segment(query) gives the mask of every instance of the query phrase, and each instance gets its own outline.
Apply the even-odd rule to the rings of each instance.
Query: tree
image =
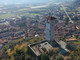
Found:
[[[49,60],[49,56],[45,53],[43,55],[42,53],[41,60]]]
[[[59,51],[59,49],[57,48],[53,48],[55,49],[51,49],[47,52],[49,56],[51,56],[56,55],[54,56],[58,55]]]
[[[15,60],[14,56],[11,56],[10,60]]]
[[[9,49],[8,54],[9,55],[11,60],[25,60],[27,55],[27,45],[25,44],[20,45],[22,46],[17,45],[13,48],[15,49],[11,51]]]
[[[70,55],[71,59],[72,60],[80,60],[80,46],[76,51],[72,51]]]
[[[26,20],[27,19],[26,16],[22,16],[21,19],[22,20]]]
[[[57,60],[64,60],[63,56],[62,55],[58,55],[56,59]]]
[[[65,41],[66,38],[65,37],[61,37],[60,40]]]
[[[26,23],[28,22],[22,22],[22,23],[18,25],[21,27],[26,27]]]
[[[64,57],[60,54],[56,55],[53,55],[53,56],[52,60],[64,60]]]

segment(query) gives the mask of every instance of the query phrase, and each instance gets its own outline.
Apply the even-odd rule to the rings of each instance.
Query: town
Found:
[[[59,4],[55,4],[51,3],[53,4],[50,3],[50,4],[43,6],[35,6],[37,7],[29,6],[23,5],[22,7],[22,5],[18,7],[16,6],[10,8],[9,9],[7,5],[5,9],[4,8],[5,7],[0,7],[4,9],[0,11],[0,13],[6,15],[4,16],[1,15],[0,20],[0,52],[4,52],[0,54],[0,59],[9,57],[5,52],[5,51],[9,51],[7,52],[10,53],[9,50],[11,51],[15,48],[16,49],[15,45],[16,46],[20,47],[19,46],[15,44],[20,44],[18,45],[24,44],[22,45],[24,48],[25,43],[24,45],[25,41],[26,43],[27,44],[29,49],[27,50],[29,51],[28,54],[31,54],[29,55],[33,57],[29,59],[32,60],[37,60],[41,59],[41,55],[50,49],[55,50],[57,51],[55,53],[60,52],[62,58],[62,55],[66,55],[65,56],[64,60],[65,59],[66,60],[72,60],[72,58],[68,57],[66,57],[67,56],[69,55],[71,51],[74,51],[80,47],[80,8],[75,8],[64,3],[63,6]],[[5,54],[5,57],[1,55]],[[51,51],[53,54],[54,52],[55,51]],[[11,8],[16,10],[9,10],[12,9]],[[7,14],[11,16],[6,16]],[[46,52],[49,54],[50,54],[50,52]],[[12,15],[9,14],[14,14],[14,16]],[[51,60],[52,60],[52,56],[51,55]],[[70,23],[70,19],[72,20]],[[30,53],[32,52],[33,54]],[[66,13],[65,11],[66,9]]]

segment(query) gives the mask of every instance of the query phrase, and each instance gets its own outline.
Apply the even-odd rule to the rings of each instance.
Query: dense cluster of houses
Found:
[[[4,44],[5,42],[4,41],[7,41],[7,42],[11,40],[16,40],[16,39],[25,38],[26,37],[26,33],[28,35],[28,37],[35,37],[35,35],[39,34],[38,35],[44,36],[44,29],[45,27],[42,24],[39,25],[38,22],[34,21],[35,18],[34,19],[32,18],[32,20],[31,19],[24,19],[23,20],[21,18],[8,18],[8,19],[6,19],[6,20],[0,23],[5,23],[0,25],[0,44]],[[29,21],[29,23],[25,23]],[[6,22],[7,21],[7,23]],[[40,22],[41,23],[41,22]],[[2,46],[2,45],[1,46]]]
[[[65,38],[63,37],[69,38],[73,36],[73,35],[77,36],[75,35],[80,35],[80,24],[73,25],[75,24],[70,23],[67,25],[66,26],[64,21],[56,25],[55,30],[55,39]],[[78,29],[75,27],[78,26]]]

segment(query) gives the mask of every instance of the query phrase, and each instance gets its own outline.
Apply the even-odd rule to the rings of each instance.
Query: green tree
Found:
[[[72,51],[70,55],[71,59],[72,60],[80,60],[80,46],[76,51]]]
[[[64,57],[60,54],[56,55],[53,55],[52,60],[64,60]]]
[[[56,60],[64,60],[63,56],[62,55],[58,55],[56,58]]]
[[[54,56],[58,55],[59,51],[59,49],[57,48],[53,48],[55,49],[52,49],[48,51],[47,52],[49,56],[51,56],[56,55]]]
[[[21,19],[22,20],[26,20],[27,19],[26,16],[22,16]]]
[[[27,56],[27,45],[25,44],[20,45],[22,46],[17,45],[13,48],[15,49],[11,51],[9,49],[8,52],[9,57],[10,55],[10,60],[26,60],[30,58]]]
[[[43,55],[42,53],[41,60],[49,60],[49,56],[45,53]]]

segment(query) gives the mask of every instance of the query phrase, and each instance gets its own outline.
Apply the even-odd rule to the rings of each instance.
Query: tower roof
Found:
[[[45,19],[50,20],[55,20],[57,18],[50,16],[49,16]]]

